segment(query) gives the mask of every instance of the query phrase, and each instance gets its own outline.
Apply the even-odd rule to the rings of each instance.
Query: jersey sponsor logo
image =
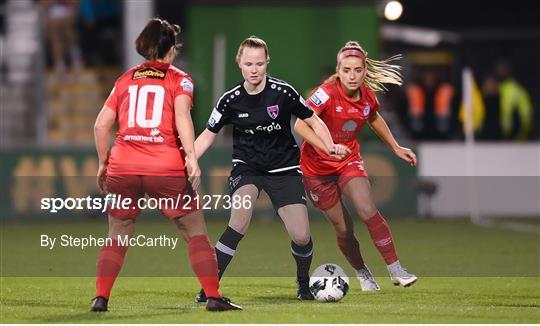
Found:
[[[335,109],[335,111],[339,113],[343,111],[343,108],[341,106],[337,106]]]
[[[153,136],[158,136],[160,134],[160,130],[157,128],[155,128],[151,130],[150,135]]]
[[[355,107],[351,107],[347,112],[350,113],[356,113],[360,111],[356,108]]]
[[[249,117],[249,113],[239,113],[238,116],[238,118],[245,118]]]
[[[355,131],[357,127],[357,123],[356,122],[352,120],[349,120],[345,122],[342,127],[342,131],[351,132]]]
[[[142,68],[135,70],[132,76],[132,80],[134,80],[144,78],[160,79],[164,79],[166,75],[166,70],[163,70],[151,67],[144,67],[146,68]]]
[[[211,127],[214,127],[220,120],[222,116],[222,112],[221,114],[216,108],[214,108],[208,121],[208,125]]]
[[[270,125],[264,126],[259,125],[253,129],[245,129],[245,133],[250,134],[255,134],[255,131],[271,133],[276,130],[282,130],[282,128],[280,124],[275,122],[272,122]]]
[[[164,137],[160,136],[156,136],[132,135],[125,135],[123,138],[124,141],[133,141],[137,142],[154,143],[163,143],[164,141]]]
[[[190,93],[193,93],[193,84],[189,79],[185,78],[184,77],[180,83],[180,86],[181,84],[183,90]]]
[[[371,106],[367,105],[364,107],[363,114],[364,116],[368,116],[370,112],[370,107]]]
[[[321,88],[319,88],[310,98],[311,101],[317,106],[319,106],[323,104],[329,99],[329,95]]]
[[[276,119],[279,113],[279,107],[278,105],[275,105],[267,107],[267,112],[272,119]]]

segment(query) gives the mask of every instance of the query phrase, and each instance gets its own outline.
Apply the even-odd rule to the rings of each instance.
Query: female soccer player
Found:
[[[276,211],[283,221],[292,240],[291,251],[297,265],[298,300],[314,300],[309,290],[309,270],[312,258],[312,243],[310,235],[304,187],[299,166],[299,151],[291,132],[290,122],[292,114],[303,120],[319,135],[326,153],[345,154],[348,149],[343,146],[334,144],[327,128],[315,114],[305,105],[305,101],[292,86],[281,80],[266,75],[269,57],[267,44],[261,39],[252,35],[240,44],[236,58],[244,80],[221,96],[208,121],[207,127],[195,142],[195,150],[198,157],[202,156],[214,141],[217,134],[225,124],[233,124],[233,166],[229,180],[229,185],[233,198],[241,198],[256,199],[262,189],[268,194]],[[233,257],[238,244],[247,231],[251,218],[254,205],[254,199],[251,205],[240,205],[239,209],[233,206],[228,226],[215,246],[220,278]],[[205,302],[207,294],[202,289],[196,298],[196,302]]]
[[[364,125],[368,123],[375,132],[393,151],[397,156],[412,165],[416,165],[416,156],[410,149],[399,146],[379,112],[379,104],[374,92],[385,90],[384,83],[388,83],[402,85],[398,66],[389,64],[394,58],[383,61],[377,61],[367,57],[367,52],[356,42],[350,41],[338,52],[336,71],[327,81],[313,91],[307,103],[324,122],[328,126],[334,141],[345,145],[353,151],[344,159],[339,161],[324,152],[324,146],[310,128],[301,121],[296,121],[295,130],[306,139],[301,150],[301,166],[307,191],[314,205],[322,210],[335,229],[339,248],[349,262],[356,271],[363,291],[376,291],[380,289],[362,258],[358,242],[353,232],[353,222],[341,198],[342,193],[351,201],[357,213],[365,224],[376,247],[384,259],[394,285],[410,286],[417,280],[416,276],[408,273],[399,263],[389,226],[384,218],[377,209],[371,196],[370,185],[360,152],[360,146],[356,139]]]
[[[172,65],[177,50],[176,37],[180,30],[179,26],[154,17],[147,24],[136,40],[136,51],[147,60],[141,65],[131,68],[118,79],[95,122],[95,142],[99,160],[98,183],[102,191],[120,195],[122,199],[130,198],[132,205],[137,205],[145,193],[154,198],[186,199],[190,196],[195,196],[199,181],[200,171],[194,149],[194,130],[190,114],[192,106],[193,80],[185,73]],[[215,252],[208,239],[203,213],[196,207],[185,207],[183,202],[176,207],[160,207],[162,214],[174,223],[187,243],[192,268],[209,297],[206,308],[211,311],[236,310],[241,308],[222,298],[220,293]],[[109,235],[112,245],[102,247],[97,260],[96,295],[91,304],[91,311],[106,311],[112,287],[123,264],[127,248],[119,244],[118,237],[131,237],[134,231],[135,219],[140,214],[140,207],[119,210],[115,204],[114,208],[109,207]],[[109,153],[109,133],[116,120],[119,126],[114,145]]]

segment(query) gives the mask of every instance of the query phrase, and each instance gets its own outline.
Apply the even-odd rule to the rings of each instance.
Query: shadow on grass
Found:
[[[290,303],[297,302],[303,302],[299,300],[293,295],[290,296],[279,294],[274,295],[270,294],[271,295],[259,296],[249,296],[249,298],[256,302],[266,302],[274,304]],[[306,301],[309,302],[314,302],[312,301]]]
[[[157,312],[146,312],[122,309],[116,310],[113,309],[108,312],[101,312],[97,313],[88,311],[70,314],[58,314],[53,316],[41,317],[34,317],[29,319],[30,322],[35,323],[51,323],[55,324],[60,323],[95,323],[99,322],[110,323],[116,321],[127,320],[131,323],[145,323],[150,318],[159,316],[159,317],[180,315],[189,313],[194,311],[193,307],[181,306],[157,306],[159,307],[153,307]],[[204,310],[203,306],[200,310]]]
[[[53,324],[64,323],[81,323],[88,322],[95,323],[99,322],[108,323],[115,320],[129,320],[132,322],[134,316],[131,314],[124,314],[124,310],[121,314],[116,314],[113,312],[105,312],[97,313],[88,311],[83,313],[64,314],[60,314],[52,316],[42,317],[36,317],[29,319],[30,322],[35,323],[49,323]],[[136,316],[137,319],[141,320],[147,317],[161,316],[164,314],[156,313],[148,313],[144,314],[139,312]]]
[[[65,308],[73,308],[75,305],[75,303],[67,303],[48,301],[24,300],[26,299],[12,299],[6,298],[1,300],[2,305],[7,306],[33,307],[41,307],[60,308],[58,307]]]
[[[123,289],[119,291],[118,291],[117,295],[119,296],[136,297],[146,298],[149,295],[164,297],[163,296],[169,297],[174,296],[178,296],[184,294],[180,291],[168,290],[135,290]]]

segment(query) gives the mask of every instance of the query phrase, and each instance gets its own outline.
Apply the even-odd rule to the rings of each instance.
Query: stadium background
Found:
[[[293,275],[287,247],[288,239],[266,196],[258,202],[253,224],[230,271],[231,280],[224,285],[227,292],[252,303],[257,313],[243,319],[210,319],[185,310],[187,320],[214,322],[271,322],[259,308],[261,304],[286,305],[283,322],[537,322],[540,292],[540,177],[540,85],[539,70],[540,8],[537,1],[514,1],[511,7],[480,1],[403,1],[404,13],[397,21],[388,21],[382,13],[387,1],[196,1],[140,0],[134,1],[93,0],[76,2],[77,17],[75,26],[83,63],[76,68],[69,48],[65,52],[66,70],[59,69],[52,57],[46,22],[48,12],[39,10],[46,1],[2,0],[0,4],[0,62],[1,76],[0,146],[2,195],[0,199],[1,240],[2,322],[100,322],[87,315],[69,314],[69,297],[50,315],[44,313],[55,290],[90,298],[96,249],[49,251],[39,246],[39,234],[72,234],[102,236],[106,233],[105,215],[91,211],[63,211],[53,214],[40,209],[40,198],[97,196],[93,175],[98,168],[93,141],[93,122],[119,73],[142,60],[134,51],[133,41],[148,18],[156,15],[181,25],[184,47],[175,64],[194,77],[196,90],[194,118],[197,133],[201,132],[218,95],[242,78],[233,60],[240,41],[253,34],[267,40],[270,50],[269,74],[290,82],[305,96],[334,68],[336,51],[348,40],[358,40],[373,58],[384,58],[401,52],[405,85],[380,96],[382,113],[401,144],[413,148],[419,156],[420,165],[416,170],[399,161],[366,127],[360,139],[378,206],[390,221],[403,263],[426,280],[408,294],[383,286],[389,295],[383,299],[361,294],[355,284],[348,300],[337,311],[359,311],[359,318],[340,319],[322,311],[323,319],[301,319],[286,294],[294,292],[293,285],[281,280]],[[510,135],[489,135],[484,132],[494,120],[488,118],[493,107],[483,87],[483,81],[494,74],[495,65],[502,61],[511,66],[513,77],[528,91],[533,114],[522,120],[517,113],[511,118],[514,129]],[[456,92],[450,103],[449,130],[417,132],[414,128],[406,88],[427,73],[435,74],[438,83],[448,82]],[[119,284],[118,307],[122,300],[137,308],[137,300],[131,293],[148,276],[191,276],[184,260],[180,273],[170,251],[133,247],[122,275],[134,276]],[[203,193],[224,194],[230,166],[231,130],[224,130],[215,146],[200,162],[204,174]],[[309,207],[317,253],[313,267],[325,262],[335,262],[350,269],[336,248],[331,229],[319,211]],[[465,134],[459,111],[467,92],[484,99],[481,109],[474,103],[475,140]],[[172,226],[160,219],[159,214],[145,211],[137,231],[142,234],[175,234]],[[387,275],[362,225],[356,221],[363,252],[378,278]],[[225,225],[229,212],[218,209],[208,211],[210,237],[215,241]],[[380,318],[381,305],[395,305],[396,311],[426,306],[420,317],[389,314],[388,319]],[[138,293],[166,306],[167,281],[154,277],[156,293]],[[478,89],[464,88],[461,74],[466,66],[472,70]],[[190,279],[185,288],[178,289],[181,301],[191,302],[196,286]],[[143,315],[139,322],[172,322],[175,316]],[[125,310],[117,318],[105,322],[134,322]],[[245,277],[246,288],[254,291],[258,297],[237,290]],[[444,308],[456,303],[453,290],[462,301],[462,307]],[[78,300],[74,305],[86,311],[86,301]],[[522,136],[518,131],[527,123],[532,127]],[[318,315],[324,307],[306,307]],[[259,252],[276,252],[271,258]],[[408,301],[398,305],[392,298]],[[437,124],[434,117],[425,124]],[[467,303],[477,311],[466,310]]]

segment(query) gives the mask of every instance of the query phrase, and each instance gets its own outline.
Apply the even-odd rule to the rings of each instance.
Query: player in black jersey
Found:
[[[298,300],[313,300],[308,285],[313,246],[311,241],[304,188],[299,167],[299,150],[292,134],[290,122],[292,114],[305,121],[314,131],[325,145],[329,154],[344,155],[350,151],[346,146],[334,144],[326,125],[311,110],[295,89],[285,82],[266,75],[266,71],[269,60],[267,44],[262,40],[253,36],[243,41],[239,48],[236,60],[242,72],[244,80],[221,96],[208,121],[207,127],[194,143],[198,159],[207,150],[222,127],[227,124],[233,124],[233,166],[229,180],[229,186],[234,197],[254,199],[250,207],[231,208],[231,215],[228,226],[215,246],[218,263],[219,275],[221,277],[234,254],[238,244],[246,232],[249,225],[255,200],[262,189],[268,194],[277,213],[282,219],[291,238],[291,251],[297,265]],[[206,297],[202,289],[196,298],[196,302],[206,302]]]

